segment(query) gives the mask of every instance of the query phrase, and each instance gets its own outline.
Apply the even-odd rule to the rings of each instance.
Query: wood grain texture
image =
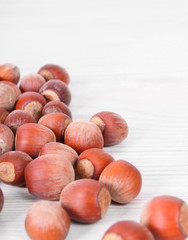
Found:
[[[137,0],[81,0],[75,1],[56,0],[52,1],[34,0],[0,0],[0,64],[7,62],[12,62],[20,67],[22,76],[31,72],[37,72],[40,67],[47,63],[56,63],[66,68],[71,78],[70,88],[72,95],[72,101],[70,105],[74,120],[88,120],[91,116],[100,111],[113,111],[125,118],[129,126],[129,137],[119,145],[105,148],[116,159],[125,159],[135,165],[141,172],[143,176],[143,188],[137,199],[126,205],[112,205],[104,218],[95,224],[85,225],[73,223],[70,230],[67,240],[96,240],[101,238],[108,227],[119,220],[134,220],[139,221],[141,211],[145,203],[154,196],[162,194],[171,194],[182,198],[188,202],[188,189],[186,185],[188,181],[188,113],[187,109],[188,91],[188,6],[187,0],[145,0],[141,1]],[[24,227],[24,220],[28,209],[37,199],[29,194],[25,188],[16,188],[0,183],[5,197],[5,204],[0,216],[0,239],[9,240],[28,239]]]

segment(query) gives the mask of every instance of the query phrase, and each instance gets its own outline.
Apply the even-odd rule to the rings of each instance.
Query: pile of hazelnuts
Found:
[[[60,66],[53,64],[48,64],[41,67],[37,73],[28,74],[21,79],[19,86],[17,85],[20,79],[20,72],[18,67],[11,64],[2,64],[0,68],[0,180],[6,184],[17,186],[26,186],[29,193],[43,200],[35,202],[26,215],[25,224],[26,231],[29,237],[34,240],[61,240],[65,239],[69,231],[71,220],[82,223],[92,223],[101,219],[106,213],[112,201],[121,204],[127,204],[137,197],[141,189],[142,181],[141,174],[137,168],[125,160],[116,160],[108,153],[104,151],[102,147],[118,144],[128,136],[128,126],[125,120],[118,114],[106,111],[97,113],[87,121],[73,121],[71,112],[68,106],[71,100],[71,94],[68,87],[70,80],[69,74]],[[106,240],[184,240],[188,234],[188,208],[185,202],[177,197],[169,196],[159,196],[154,198],[145,206],[141,216],[141,223],[126,220],[115,223],[109,228],[101,239]],[[4,201],[3,193],[0,188],[0,211],[2,210]]]

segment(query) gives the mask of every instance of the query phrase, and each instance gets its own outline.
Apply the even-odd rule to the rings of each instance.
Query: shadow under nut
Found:
[[[0,213],[3,207],[4,201],[4,196],[2,191],[0,187]]]

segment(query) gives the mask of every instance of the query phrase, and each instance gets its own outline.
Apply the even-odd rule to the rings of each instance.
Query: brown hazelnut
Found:
[[[61,205],[67,212],[72,220],[84,223],[92,223],[103,218],[106,213],[111,202],[111,198],[109,192],[104,185],[99,182],[95,180],[89,179],[82,179],[73,182],[67,185],[62,191],[60,197],[60,201]]]
[[[18,67],[12,64],[8,63],[1,65],[0,68],[0,80],[9,81],[13,83],[17,84],[20,78],[20,72]]]
[[[76,151],[72,148],[67,145],[57,142],[50,142],[46,144],[42,147],[42,148],[39,155],[42,156],[42,155],[51,154],[56,154],[61,156],[65,159],[66,159],[70,161],[72,165],[74,165],[78,158],[78,155]]]
[[[0,155],[1,155],[6,152],[9,151],[13,150],[14,146],[14,135],[10,128],[3,124],[0,124]]]
[[[64,137],[64,141],[66,145],[68,145],[74,149],[79,154],[84,151],[90,148],[101,148],[102,150],[104,142],[103,141],[103,137],[100,130],[94,123],[87,121],[76,121],[71,123],[70,123],[66,129]]]
[[[71,112],[65,103],[64,103],[60,101],[51,101],[49,102],[44,106],[42,111],[42,115],[45,115],[51,113],[63,113],[70,117],[71,119],[72,117],[72,116]]]
[[[188,233],[188,207],[186,203],[181,199],[173,196],[163,195],[165,196],[159,196],[155,197],[150,201],[147,203],[142,213],[141,218],[141,223],[147,227],[152,233],[155,239],[160,240],[182,240],[187,239]]]
[[[30,193],[37,197],[49,200],[55,200],[59,199],[62,189],[69,183],[73,181],[74,181],[75,175],[73,167],[71,163],[67,160],[62,157],[63,156],[52,154],[47,154],[49,155],[44,155],[37,158],[28,164],[25,170],[25,176],[26,184]]]
[[[23,110],[15,110],[11,112],[6,118],[4,122],[4,124],[8,126],[13,132],[14,133],[16,133],[17,128],[24,124],[29,123],[36,123],[36,120],[27,112]]]
[[[17,101],[15,108],[17,110],[23,110],[27,112],[36,119],[37,122],[40,117],[41,117],[42,113],[43,106],[47,103],[45,99],[41,94],[34,92],[26,92],[22,94],[21,94]]]
[[[38,92],[40,88],[46,81],[40,74],[32,73],[25,75],[22,79],[20,84],[20,88],[22,91],[23,92],[33,91],[34,92]]]
[[[139,193],[141,189],[142,182],[142,178],[140,173],[138,169],[134,166],[128,162],[123,160],[119,160],[111,163],[103,170],[100,176],[99,181],[103,183],[108,189],[111,195],[112,200],[118,203],[124,204],[129,202],[133,200]]]
[[[11,87],[15,93],[16,97],[16,101],[21,94],[21,91],[19,87],[15,84],[11,82],[7,81],[1,81],[1,83],[3,83]]]
[[[68,125],[72,122],[71,118],[66,115],[67,114],[61,113],[51,113],[46,115],[45,115],[39,119],[38,123],[42,125],[47,127],[53,131],[56,136],[56,141],[59,142],[63,142],[64,137],[64,133]]]
[[[53,79],[58,79],[62,81],[67,84],[69,84],[70,80],[70,78],[68,74],[65,69],[58,65],[54,64],[47,64],[43,66],[39,69],[38,73],[43,76],[46,80],[47,81]]]
[[[109,154],[108,153],[101,149],[96,148],[92,148],[86,150],[80,154],[75,168],[76,174],[78,178],[89,178],[96,179],[96,181],[99,177],[104,168],[109,164],[114,161],[114,158]]]
[[[154,238],[151,233],[147,228],[140,224],[136,222],[132,221],[121,221],[114,224],[107,230],[102,239],[103,240],[154,240]]]
[[[64,102],[67,105],[69,105],[71,100],[71,95],[69,90],[66,84],[63,82],[59,80],[50,80],[43,84],[42,86],[39,90],[39,93],[43,95],[47,100],[48,101],[52,101],[56,100]]]
[[[15,144],[15,149],[18,151],[22,151],[26,153],[32,157],[32,158],[36,158],[38,155],[41,149],[46,143],[51,142],[55,142],[56,140],[55,134],[48,128],[39,124],[35,123],[26,123],[18,128],[16,133]]]
[[[0,156],[0,180],[7,184],[13,185],[16,186],[21,186],[25,184],[25,178],[24,174],[25,168],[26,167],[28,163],[32,161],[32,159],[30,156],[23,152],[17,151],[9,151]]]
[[[104,145],[109,146],[107,145],[112,145],[120,143],[123,140],[127,137],[128,133],[128,126],[126,122],[121,116],[117,114],[112,112],[104,111],[105,112],[100,112],[94,115],[90,120],[90,121],[94,123],[100,128],[104,138]]]
[[[69,231],[70,225],[70,219],[68,215],[64,209],[56,203],[50,201],[42,200],[33,204],[29,210],[26,217],[25,221],[25,225],[26,231],[29,236],[32,240],[37,240],[41,239],[46,240],[64,240],[66,237]]]
[[[15,104],[16,100],[16,95],[14,91],[11,87],[6,84],[0,82],[0,107],[3,108],[4,108],[9,111],[12,110]]]

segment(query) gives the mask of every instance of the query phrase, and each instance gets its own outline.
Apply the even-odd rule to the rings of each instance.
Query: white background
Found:
[[[141,193],[134,201],[126,205],[112,205],[104,218],[95,224],[85,225],[73,223],[70,230],[67,240],[100,240],[106,229],[116,221],[126,219],[139,221],[141,211],[145,203],[154,196],[162,194],[171,194],[182,198],[188,202],[188,86],[188,0],[68,0],[36,0],[32,1],[16,0],[0,0],[0,64],[10,62],[19,65],[22,75],[32,72],[37,72],[40,67],[47,63],[56,63],[66,68],[71,77],[70,89],[72,94],[72,101],[70,106],[74,120],[83,119],[88,119],[97,112],[107,110],[117,112],[125,118],[129,126],[129,137],[118,146],[104,148],[117,159],[124,159],[131,162],[141,171],[143,178],[143,184]],[[26,188],[17,188],[0,184],[5,196],[5,204],[0,216],[0,239],[5,240],[28,239],[24,229],[24,221],[27,210],[37,199],[29,194]]]

